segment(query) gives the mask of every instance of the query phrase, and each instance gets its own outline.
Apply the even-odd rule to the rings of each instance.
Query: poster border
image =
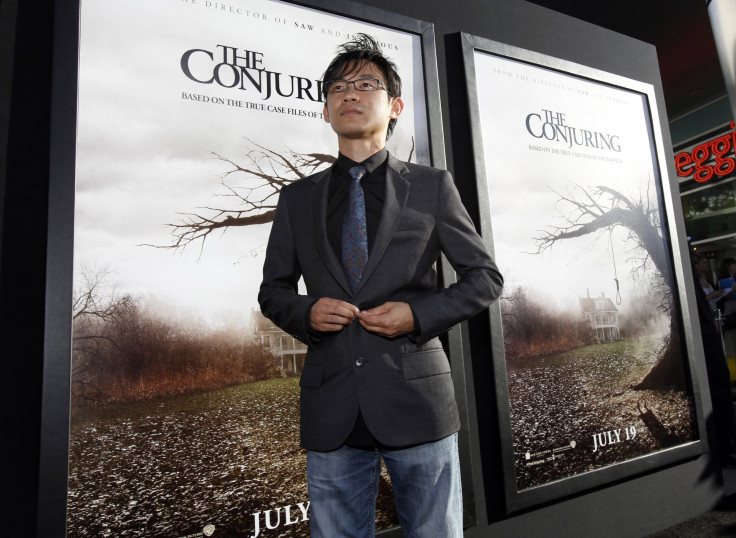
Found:
[[[59,0],[54,11],[54,35],[52,70],[52,97],[49,180],[49,191],[44,318],[44,339],[38,491],[36,526],[39,536],[62,536],[66,534],[68,464],[69,458],[73,266],[75,186],[77,126],[80,17],[81,0]],[[359,4],[351,0],[277,0],[285,3],[308,8],[416,35],[420,38],[430,158],[432,166],[445,169],[446,163],[434,26],[430,23],[388,11]],[[448,335],[448,354],[455,370],[456,364],[462,375],[463,359],[460,329],[455,328]],[[475,523],[472,483],[468,482],[464,498],[467,526]],[[464,377],[453,372],[458,400],[467,401],[466,388],[461,382]],[[400,536],[401,530],[397,527],[377,533],[383,537]],[[461,442],[461,456],[466,462],[470,460],[470,446]],[[452,273],[443,271],[438,284],[445,286]],[[460,418],[466,431],[468,426],[468,414]],[[444,259],[439,263],[443,269],[447,264]]]
[[[694,293],[683,283],[692,281],[690,264],[683,261],[689,258],[687,249],[680,248],[684,240],[681,212],[676,212],[672,190],[662,185],[662,178],[670,179],[653,85],[562,59],[466,33],[460,33],[461,47],[467,95],[471,145],[474,162],[481,233],[493,252],[493,235],[482,136],[474,58],[476,51],[631,91],[643,96],[650,128],[647,138],[654,149],[652,167],[660,173],[656,188],[661,192],[664,207],[660,207],[663,233],[669,238],[669,255],[675,282],[675,300],[680,307],[680,331],[685,343],[683,350],[695,411],[695,421],[698,439],[677,446],[520,491],[517,485],[509,396],[503,338],[493,338],[491,354],[500,442],[501,463],[507,514],[519,511],[654,470],[688,459],[695,458],[708,451],[705,417],[710,402],[704,403],[699,379],[705,377],[702,365],[702,343],[693,336],[699,329],[699,320],[693,309]],[[496,302],[489,309],[489,329],[491,334],[503,335],[500,303]]]

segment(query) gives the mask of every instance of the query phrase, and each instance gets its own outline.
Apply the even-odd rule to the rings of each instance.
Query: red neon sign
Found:
[[[736,170],[736,131],[731,132],[708,141],[693,148],[691,152],[681,152],[675,156],[675,164],[678,176],[687,177],[692,174],[695,181],[701,183],[709,181],[714,176],[724,177]],[[730,124],[731,130],[735,129],[735,123],[733,120]]]

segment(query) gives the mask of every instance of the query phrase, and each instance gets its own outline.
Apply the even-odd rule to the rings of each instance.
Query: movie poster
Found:
[[[506,282],[500,303],[514,460],[507,474],[517,484],[513,491],[523,492],[697,440],[698,434],[687,373],[686,351],[680,328],[679,306],[666,231],[667,227],[646,94],[479,51],[474,51],[478,112],[495,256]]]
[[[329,165],[337,156],[336,137],[322,117],[321,75],[340,44],[359,31],[374,35],[402,75],[406,108],[387,147],[398,158],[431,165],[420,36],[288,3],[269,0],[231,0],[226,3],[203,0],[83,0],[81,10],[76,189],[74,307],[68,518],[68,536],[264,536],[308,536],[309,504],[305,476],[306,454],[299,448],[298,383],[305,347],[273,326],[258,311],[257,296],[270,224],[281,187]],[[396,525],[389,482],[383,477],[378,505],[378,529]]]

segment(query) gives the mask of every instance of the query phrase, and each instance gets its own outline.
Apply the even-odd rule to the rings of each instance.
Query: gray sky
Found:
[[[275,151],[337,153],[336,140],[329,126],[319,119],[213,103],[215,97],[300,110],[306,113],[322,113],[322,103],[276,96],[264,101],[256,91],[194,83],[183,74],[179,63],[185,50],[202,49],[218,54],[217,44],[235,47],[243,57],[246,50],[262,53],[262,67],[271,71],[317,80],[347,34],[366,30],[366,25],[298,6],[267,0],[234,0],[226,4],[197,0],[85,0],[82,4],[75,235],[75,264],[109,268],[119,291],[152,298],[212,321],[223,314],[245,316],[255,307],[269,225],[235,228],[210,236],[200,257],[200,243],[192,244],[182,252],[143,246],[172,244],[173,236],[165,224],[181,222],[181,215],[207,205],[236,208],[215,194],[226,194],[218,180],[230,167],[212,157],[212,151],[236,162],[244,162],[246,137]],[[406,89],[422,86],[421,71],[415,72],[411,62],[419,53],[419,39],[406,34],[369,26],[369,32],[385,44],[384,51],[397,62]],[[400,157],[408,155],[412,136],[416,138],[420,157],[429,155],[423,103],[407,97],[407,106],[388,147]],[[182,93],[204,95],[210,102],[182,99]],[[214,65],[200,52],[197,69]],[[242,176],[232,178],[232,185],[243,185]]]

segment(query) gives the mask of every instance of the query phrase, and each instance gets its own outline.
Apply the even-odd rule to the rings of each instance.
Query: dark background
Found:
[[[0,295],[2,336],[4,455],[3,524],[6,535],[61,536],[64,519],[67,410],[62,404],[68,392],[69,314],[71,292],[74,132],[74,108],[67,105],[76,90],[76,41],[78,4],[74,1],[38,1],[3,0],[0,4],[0,199],[2,246],[0,253]],[[448,169],[454,173],[469,210],[477,222],[478,214],[459,36],[461,31],[528,49],[652,84],[657,94],[657,106],[669,162],[672,158],[667,122],[725,94],[703,1],[610,2],[540,1],[536,2],[655,44],[658,48],[520,0],[465,0],[456,3],[439,0],[365,0],[357,6],[369,20],[374,7],[434,23]],[[470,434],[477,525],[466,532],[466,536],[528,536],[548,532],[554,535],[634,536],[647,534],[710,509],[719,497],[718,471],[706,455],[509,517],[505,514],[494,397],[489,351],[488,320],[482,315],[469,324],[472,370],[468,376],[472,417]]]
[[[632,0],[530,0],[534,3],[651,44],[656,47],[668,117],[672,121],[726,94],[726,90],[706,6],[706,0],[651,0],[644,2]]]

